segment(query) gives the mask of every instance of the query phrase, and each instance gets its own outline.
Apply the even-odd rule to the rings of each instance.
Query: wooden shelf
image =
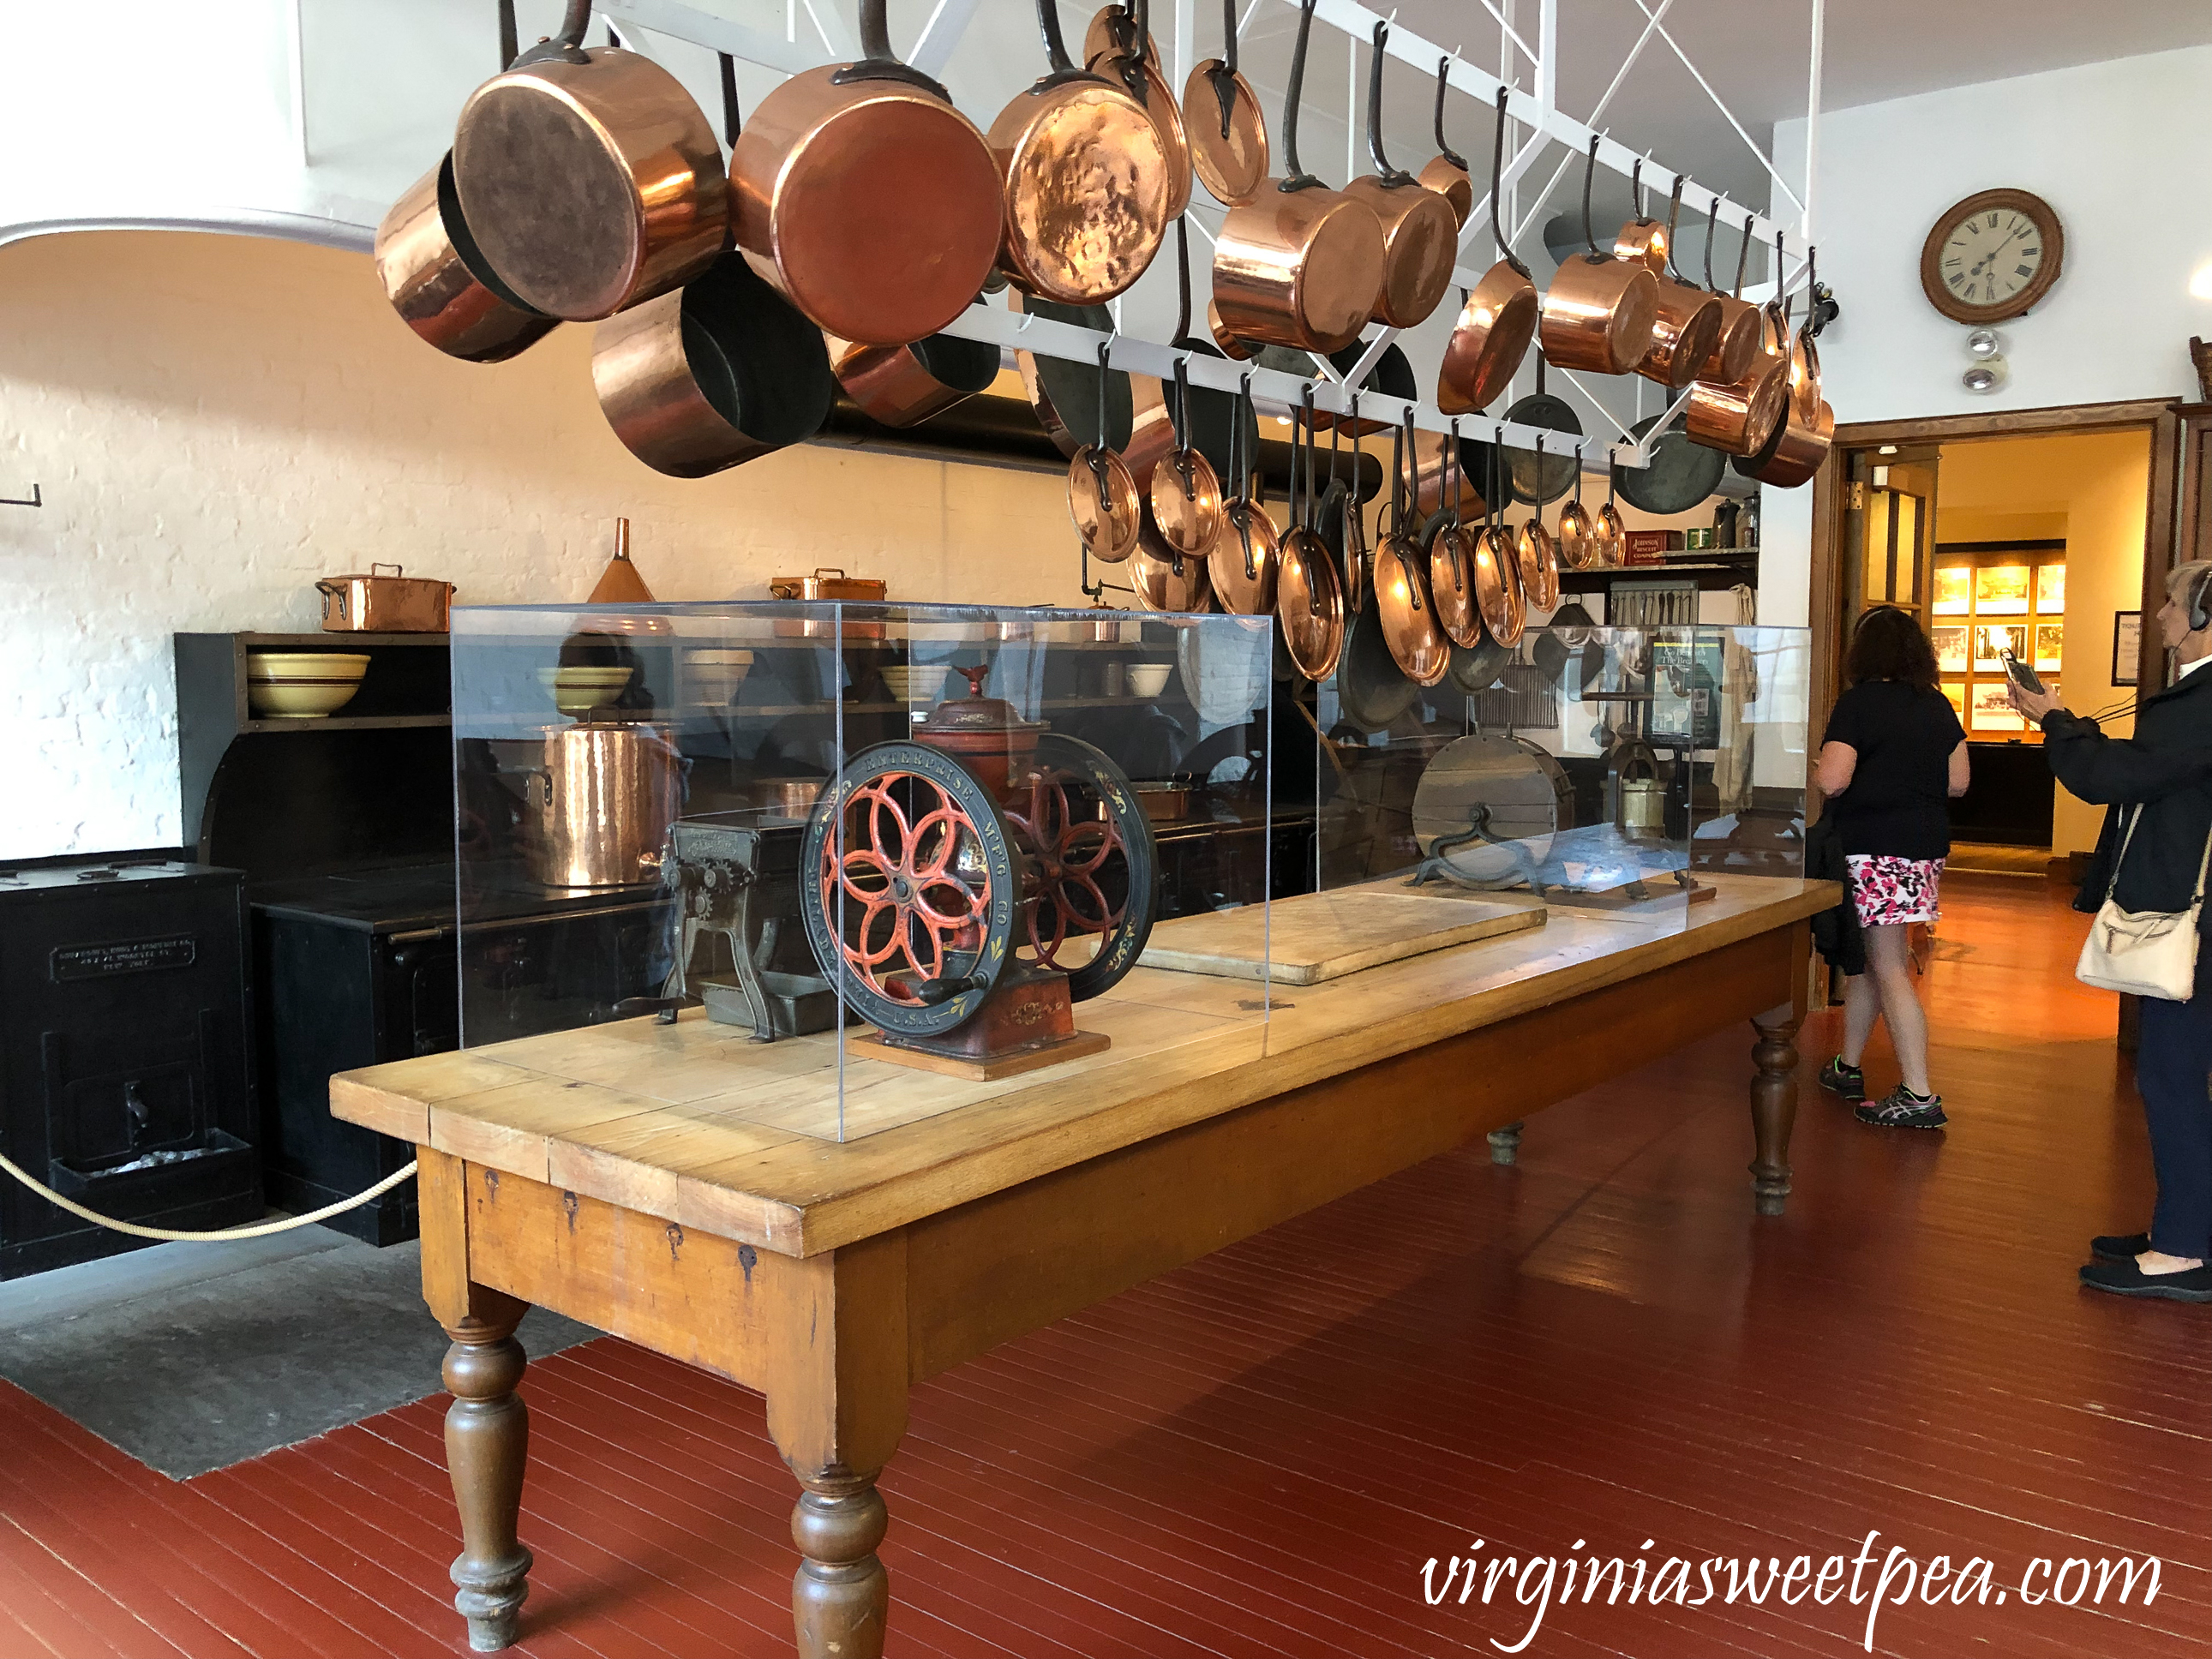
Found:
[[[451,715],[423,714],[376,716],[346,716],[343,714],[301,718],[252,717],[238,724],[239,734],[308,731],[390,729],[417,727],[451,727]]]

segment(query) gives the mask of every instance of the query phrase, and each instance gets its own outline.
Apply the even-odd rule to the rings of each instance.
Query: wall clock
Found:
[[[1986,325],[2022,315],[2039,302],[2060,274],[2063,249],[2063,228],[2051,206],[2031,192],[1998,188],[1965,198],[1940,216],[1924,241],[1920,264],[1921,283],[1930,303],[1948,318],[1972,325]]]

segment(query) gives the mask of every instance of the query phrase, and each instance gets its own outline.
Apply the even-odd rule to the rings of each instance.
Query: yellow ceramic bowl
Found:
[[[325,717],[347,704],[356,693],[370,659],[365,653],[303,652],[300,653],[249,653],[247,664],[249,706],[255,716],[276,719],[306,719]]]
[[[614,702],[636,672],[630,666],[580,665],[539,670],[538,678],[550,694],[557,710],[565,714],[580,719],[599,706]]]

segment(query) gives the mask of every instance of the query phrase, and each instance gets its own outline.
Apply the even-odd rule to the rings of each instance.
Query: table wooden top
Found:
[[[1269,1097],[1667,966],[1813,915],[1838,902],[1832,883],[1716,875],[1717,899],[1689,907],[1672,899],[1634,913],[1553,908],[1547,926],[1389,963],[1320,985],[1291,987],[1139,968],[1104,996],[1078,1006],[1079,1026],[1111,1036],[1107,1052],[1015,1078],[981,1084],[847,1055],[839,1098],[839,1045],[833,1033],[763,1045],[692,1009],[667,1026],[647,1017],[340,1073],[330,1082],[336,1116],[484,1165],[786,1255],[813,1255]]]

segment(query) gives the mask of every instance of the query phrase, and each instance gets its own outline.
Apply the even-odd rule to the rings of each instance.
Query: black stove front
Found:
[[[170,861],[90,862],[0,870],[0,1141],[10,1159],[54,1190],[97,1212],[145,1224],[202,1231],[254,1221],[264,1212],[248,1036],[245,902],[241,872]],[[142,1242],[86,1222],[9,1180],[0,1179],[0,1279],[137,1247]]]

